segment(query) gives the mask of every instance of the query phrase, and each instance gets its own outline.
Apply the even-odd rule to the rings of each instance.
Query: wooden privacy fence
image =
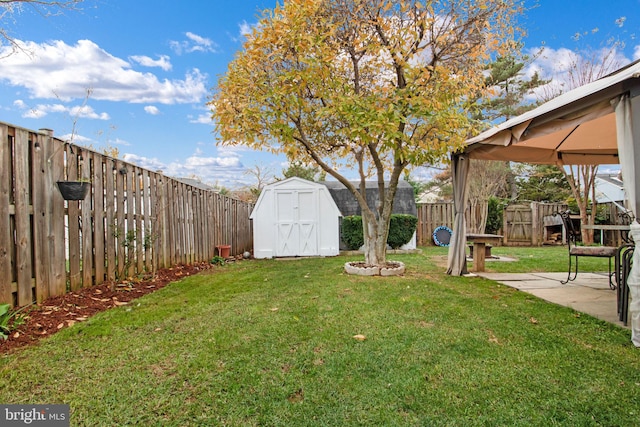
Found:
[[[503,228],[502,232],[503,238],[502,245],[515,245],[537,246],[543,244],[545,234],[544,217],[567,208],[567,204],[543,203],[534,202],[529,204],[519,205],[508,205],[503,212]],[[434,245],[432,234],[437,226],[446,226],[453,229],[454,209],[452,202],[419,204],[417,208],[418,215],[417,238],[417,245]],[[482,210],[486,210],[486,204],[476,204],[468,207],[465,215],[468,232],[480,232],[477,220],[483,216]]]
[[[216,255],[216,245],[230,245],[232,255],[252,250],[253,241],[249,217],[253,205],[188,185],[180,181],[54,138],[51,131],[43,130],[37,132],[0,123],[0,302],[20,306],[97,284],[152,273],[157,269],[209,260]],[[65,201],[56,185],[56,181],[90,180],[92,190],[85,199],[78,201]]]
[[[418,223],[416,233],[416,237],[417,245],[435,245],[433,238],[433,233],[436,228],[440,226],[446,226],[453,230],[454,214],[454,207],[452,202],[434,203],[418,204],[417,209]],[[486,203],[482,204],[476,204],[469,206],[465,213],[466,222],[469,230],[477,229],[477,219],[481,217],[479,209],[486,209]]]

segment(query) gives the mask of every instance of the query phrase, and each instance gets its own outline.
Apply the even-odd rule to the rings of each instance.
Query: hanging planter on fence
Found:
[[[60,191],[62,195],[65,200],[83,200],[87,195],[89,191],[90,187],[90,182],[80,181],[58,181],[57,184]]]

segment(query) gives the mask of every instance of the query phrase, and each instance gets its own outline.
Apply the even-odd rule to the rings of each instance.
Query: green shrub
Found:
[[[224,257],[218,256],[214,256],[210,261],[211,264],[220,266],[225,265],[226,261]]]
[[[409,242],[413,236],[417,226],[418,218],[415,216],[407,214],[392,214],[390,221],[389,236],[388,234],[387,242],[391,248],[396,249]]]
[[[488,201],[488,213],[487,220],[485,228],[485,232],[491,234],[500,234],[499,232],[503,225],[503,212],[508,203],[508,199],[501,199],[494,196],[491,196]]]
[[[387,242],[391,248],[396,249],[409,242],[415,232],[418,220],[416,216],[405,214],[391,214],[389,233]],[[350,250],[358,250],[364,243],[362,217],[358,215],[344,217],[342,223],[342,240]]]
[[[342,240],[350,250],[358,250],[364,243],[362,220],[362,217],[358,215],[345,216],[342,221],[342,227],[341,234]]]

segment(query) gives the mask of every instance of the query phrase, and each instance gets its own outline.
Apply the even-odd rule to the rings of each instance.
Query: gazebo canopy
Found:
[[[519,162],[566,165],[575,164],[615,164],[619,163],[616,129],[615,105],[621,95],[627,93],[634,97],[636,91],[640,90],[640,62],[635,62],[603,78],[568,92],[530,111],[490,129],[467,141],[465,152],[469,158],[489,160],[505,160]]]
[[[637,221],[640,210],[640,185],[635,171],[640,171],[640,96],[640,62],[637,61],[603,78],[568,92],[532,110],[488,130],[469,140],[463,152],[452,154],[452,171],[455,209],[454,234],[449,251],[448,274],[459,275],[466,273],[465,238],[466,231],[465,219],[468,159],[498,160],[544,164],[570,165],[583,164],[620,164],[628,206],[637,219],[631,226],[631,236],[636,240],[640,240],[640,225]],[[640,251],[635,251],[633,266],[628,282],[631,292],[632,301],[630,309],[634,345],[640,346]]]

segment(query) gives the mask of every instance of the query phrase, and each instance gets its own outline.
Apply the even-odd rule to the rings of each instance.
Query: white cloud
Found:
[[[154,171],[163,170],[166,166],[163,162],[156,158],[150,158],[130,153],[126,153],[121,157],[126,161],[132,163],[144,168]]]
[[[68,133],[60,136],[58,138],[64,141],[68,141],[78,145],[83,145],[87,146],[92,144],[94,141],[90,138],[77,134],[73,135],[75,134]]]
[[[245,21],[244,21],[239,24],[239,30],[241,35],[245,37],[249,36],[251,34],[253,26],[249,24]]]
[[[136,62],[143,66],[150,67],[158,67],[165,71],[169,71],[172,69],[172,65],[170,61],[170,57],[166,55],[160,55],[159,59],[155,60],[147,56],[140,56],[136,55],[134,56],[130,56],[131,60]]]
[[[150,106],[145,106],[144,109],[145,112],[151,115],[156,115],[160,114],[160,110],[155,106],[154,106],[148,105]]]
[[[182,161],[177,160],[168,164],[161,161],[156,158],[149,158],[129,153],[123,155],[124,160],[145,168],[156,171],[161,170],[164,175],[175,177],[198,177],[202,182],[211,184],[216,183],[231,188],[246,184],[241,180],[243,180],[245,168],[241,161],[239,156],[230,156],[220,155],[219,157],[207,156],[198,148],[193,155]]]
[[[128,62],[113,56],[89,40],[80,40],[73,47],[60,40],[41,44],[17,41],[22,49],[7,56],[11,47],[0,47],[0,57],[4,57],[0,64],[0,79],[14,86],[25,87],[33,98],[56,98],[66,101],[76,98],[85,98],[90,90],[92,99],[136,103],[158,103],[163,104],[200,103],[207,93],[207,75],[196,69],[189,71],[182,80],[161,80],[152,73],[143,73],[133,70]]]
[[[633,58],[634,61],[640,59],[640,45],[636,45],[634,49]]]
[[[210,115],[206,114],[201,114],[196,117],[190,116],[189,117],[189,123],[200,124],[204,124],[213,125],[213,122]]]
[[[193,155],[187,158],[183,164],[183,167],[188,170],[198,170],[204,168],[242,168],[243,166],[238,155],[222,155],[218,157],[204,156],[201,149],[198,148]]]
[[[32,108],[28,107],[28,105],[21,100],[14,101],[14,105],[21,110],[23,110],[22,117],[27,118],[41,118],[46,116],[51,113],[61,114],[65,114],[74,119],[81,119],[108,120],[111,118],[107,112],[97,113],[90,105],[66,106],[62,104],[39,104]]]
[[[556,49],[546,48],[534,48],[530,50],[530,56],[537,59],[527,67],[524,72],[527,77],[531,77],[536,71],[540,76],[544,76],[548,77],[559,73],[563,73],[570,69],[575,60],[575,52],[569,49],[564,48]]]
[[[203,37],[191,32],[186,33],[187,40],[179,41],[170,41],[170,47],[176,54],[181,55],[184,53],[203,52],[207,52],[216,53],[218,50],[218,45],[210,39]]]
[[[84,118],[104,120],[109,120],[110,118],[107,113],[96,113],[93,108],[87,105],[83,105],[81,106],[75,106],[68,109],[70,115],[75,118]]]
[[[581,68],[588,67],[588,64],[593,64],[593,69],[583,70],[587,79],[587,73],[592,72],[594,78],[601,77],[630,62],[621,51],[613,47],[606,47],[598,50],[574,51],[564,48],[556,49],[546,47],[542,48],[533,48],[528,51],[529,56],[536,59],[524,68],[523,73],[526,78],[530,78],[534,73],[538,73],[540,79],[551,80],[549,84],[535,89],[528,97],[532,101],[548,98],[571,89],[586,82],[576,81],[583,79],[580,70],[576,76],[575,67]],[[640,46],[635,49],[634,56],[640,57]]]
[[[121,138],[114,138],[116,139],[109,140],[109,144],[120,146],[129,146],[131,145],[128,141],[120,139]]]

